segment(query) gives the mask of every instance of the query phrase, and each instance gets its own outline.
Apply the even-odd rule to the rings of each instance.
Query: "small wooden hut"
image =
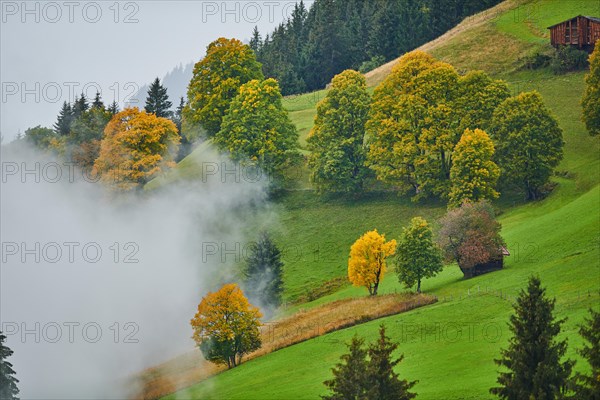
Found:
[[[504,247],[502,247],[499,258],[494,260],[490,260],[489,262],[481,264],[475,265],[474,267],[467,269],[461,269],[465,277],[465,278],[469,278],[502,269],[503,267],[503,260],[505,256],[510,256],[510,252]]]
[[[551,45],[555,47],[568,45],[573,46],[591,53],[594,49],[595,42],[600,39],[600,18],[597,17],[585,16],[580,15],[548,27],[550,31]]]

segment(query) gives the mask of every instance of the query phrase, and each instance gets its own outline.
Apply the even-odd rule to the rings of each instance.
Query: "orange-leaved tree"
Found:
[[[106,126],[100,148],[100,154],[94,164],[94,173],[100,176],[101,181],[117,189],[130,190],[141,186],[164,168],[174,166],[174,158],[177,153],[179,138],[177,128],[173,122],[168,119],[159,117],[134,108],[127,108],[114,116]]]
[[[386,258],[395,254],[396,240],[385,242],[385,235],[380,235],[377,230],[373,230],[366,233],[357,240],[351,247],[348,265],[348,277],[354,286],[363,286],[367,288],[371,296],[376,295],[379,284],[383,278],[386,270]]]
[[[262,343],[259,330],[261,314],[258,308],[251,305],[237,284],[226,284],[219,290],[213,293],[209,292],[200,302],[197,313],[190,322],[194,331],[193,338],[207,360],[217,364],[226,364],[230,369],[241,363],[243,355],[251,352],[260,348]]]

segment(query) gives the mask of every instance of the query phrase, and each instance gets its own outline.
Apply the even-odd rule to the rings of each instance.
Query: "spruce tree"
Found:
[[[110,114],[112,116],[118,113],[119,111],[119,107],[115,100],[108,106],[107,110]]]
[[[57,118],[57,122],[55,123],[53,127],[55,131],[58,135],[65,136],[69,134],[72,120],[73,116],[72,110],[70,104],[65,101],[61,109]]]
[[[98,92],[97,91],[94,100],[92,104],[92,108],[103,109],[104,109],[104,104],[101,99],[100,93]]]
[[[366,360],[367,352],[363,347],[364,339],[354,336],[351,342],[348,346],[349,353],[342,355],[341,360],[332,370],[334,378],[330,380],[325,381],[324,385],[330,389],[332,393],[321,397],[325,400],[368,400],[367,394],[367,390],[369,386],[365,372],[367,369],[367,362]]]
[[[502,358],[495,360],[496,364],[505,368],[508,372],[500,372],[497,381],[501,386],[492,388],[489,391],[503,399],[522,399],[553,400],[557,398],[561,398],[567,389],[573,364],[571,360],[560,362],[567,349],[567,341],[557,341],[556,336],[560,333],[561,325],[566,319],[556,320],[554,313],[555,299],[547,299],[546,294],[546,289],[542,287],[539,277],[530,277],[526,291],[522,289],[514,307],[514,314],[510,317],[509,328],[514,335],[510,338],[508,348],[501,351]]]
[[[79,118],[80,116],[88,110],[89,106],[89,105],[85,96],[83,92],[80,97],[76,97],[72,107],[72,111],[73,119]]]
[[[12,364],[6,360],[9,357],[14,353],[8,346],[4,345],[4,341],[6,340],[6,336],[0,331],[0,399],[5,400],[9,400],[18,399],[17,394],[18,396],[19,390],[16,384],[20,381],[14,376],[15,372],[12,368]]]
[[[250,299],[259,299],[264,306],[271,307],[276,307],[280,305],[281,301],[281,295],[283,291],[282,269],[284,264],[281,260],[281,255],[280,251],[272,240],[269,234],[263,231],[259,235],[258,240],[251,250],[248,256],[245,273],[246,277],[246,292]]]
[[[393,357],[393,352],[397,349],[398,345],[392,342],[385,332],[385,327],[382,323],[380,327],[378,340],[370,345],[368,350],[369,360],[367,368],[367,382],[369,382],[368,399],[389,400],[409,400],[414,398],[418,395],[409,391],[418,381],[414,381],[410,382],[405,379],[400,379],[398,374],[394,371],[394,367],[402,361],[404,357],[403,355],[394,360]]]
[[[591,367],[591,374],[588,375],[580,373],[576,373],[576,378],[575,391],[577,399],[586,400],[600,400],[600,313],[590,309],[590,318],[585,320],[584,324],[580,326],[579,333],[587,343],[582,349],[578,350],[578,353],[585,358]]]
[[[152,113],[159,117],[170,118],[172,114],[170,110],[172,103],[168,100],[167,89],[161,85],[159,78],[157,77],[153,82],[149,88],[145,106],[145,111],[148,113]]]
[[[252,50],[256,53],[258,54],[262,45],[262,39],[257,26],[255,26],[253,31],[252,33],[252,37],[250,40],[249,45]]]

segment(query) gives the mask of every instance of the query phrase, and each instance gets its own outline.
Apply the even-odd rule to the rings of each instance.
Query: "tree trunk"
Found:
[[[417,289],[417,293],[419,293],[420,295],[421,291],[421,281],[422,280],[418,279]]]

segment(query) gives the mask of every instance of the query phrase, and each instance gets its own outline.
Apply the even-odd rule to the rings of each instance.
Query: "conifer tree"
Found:
[[[58,135],[65,136],[69,134],[72,120],[73,118],[73,113],[70,104],[65,101],[61,109],[57,118],[57,122],[53,126],[54,130]]]
[[[15,372],[12,367],[13,367],[12,363],[8,362],[7,358],[11,356],[13,352],[9,347],[4,344],[6,337],[0,330],[0,399],[5,400],[18,400],[17,396],[19,392],[17,385],[19,381],[15,376]]]
[[[101,99],[100,93],[98,92],[97,91],[94,100],[92,104],[92,108],[100,109],[104,109],[104,104]]]
[[[323,400],[367,400],[367,390],[370,384],[366,379],[365,372],[367,368],[367,362],[366,360],[367,352],[363,347],[365,339],[354,336],[348,346],[349,353],[342,355],[341,360],[332,370],[333,374],[333,379],[325,381],[324,385],[330,389],[332,393],[328,395],[321,396]]]
[[[111,115],[112,116],[113,116],[119,112],[119,107],[116,101],[114,101],[108,106],[107,110]]]
[[[280,251],[272,240],[269,234],[263,231],[259,235],[258,240],[248,256],[246,268],[245,272],[246,276],[246,291],[250,299],[259,299],[262,305],[275,308],[281,304],[281,297],[283,290],[282,269],[284,264],[281,260],[281,255]]]
[[[378,340],[370,345],[368,350],[369,360],[367,368],[367,380],[370,385],[367,397],[368,399],[389,400],[409,400],[415,398],[416,394],[409,391],[418,381],[414,381],[410,382],[405,379],[400,379],[399,375],[394,371],[394,367],[400,363],[404,357],[403,355],[396,359],[393,358],[393,353],[399,346],[395,343],[391,342],[385,331],[385,327],[382,323],[380,327]]]
[[[253,31],[252,33],[252,37],[250,40],[249,45],[252,50],[253,50],[257,55],[262,45],[262,39],[257,26],[255,26]]]
[[[496,395],[503,399],[525,399],[550,400],[561,398],[566,391],[570,382],[570,375],[574,362],[570,360],[561,361],[567,349],[567,340],[559,341],[555,338],[560,332],[561,326],[565,319],[557,320],[554,315],[555,300],[546,298],[546,289],[542,287],[540,278],[531,276],[526,290],[521,290],[514,307],[514,314],[510,317],[509,328],[514,335],[510,338],[508,348],[501,351],[501,358],[494,361],[508,371],[500,372],[497,381],[501,385],[490,389],[491,393]]]
[[[80,97],[76,97],[74,103],[72,107],[72,111],[73,119],[79,118],[80,116],[88,110],[89,106],[89,105],[85,96],[83,92]]]
[[[583,348],[578,350],[578,353],[585,358],[591,367],[591,374],[587,375],[582,373],[577,373],[575,377],[576,378],[575,391],[577,399],[588,400],[600,400],[600,312],[590,310],[590,317],[585,319],[585,323],[580,326],[579,333],[587,343]]]
[[[170,118],[172,115],[172,111],[170,111],[172,104],[168,99],[167,89],[161,85],[159,78],[157,77],[153,82],[149,88],[147,97],[145,105],[145,111],[148,113],[154,113],[157,117]]]

